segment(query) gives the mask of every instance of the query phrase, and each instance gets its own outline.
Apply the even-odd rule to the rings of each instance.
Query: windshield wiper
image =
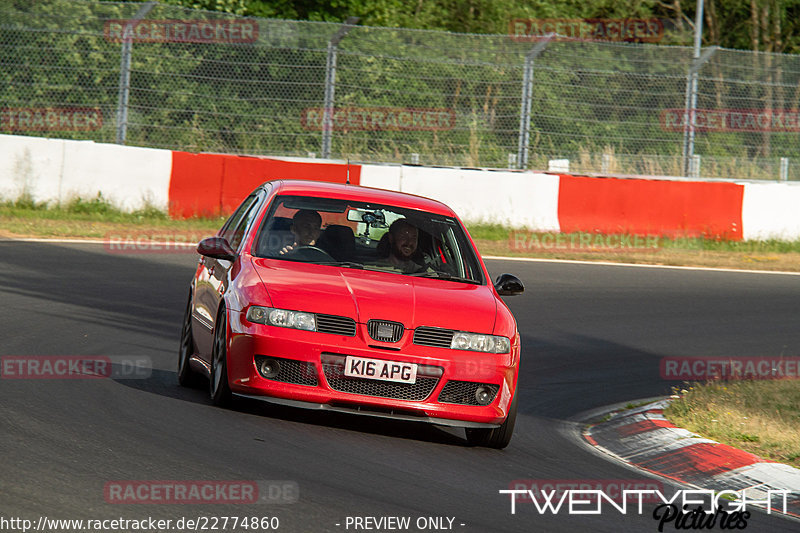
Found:
[[[356,269],[365,269],[364,265],[360,263],[348,261],[340,261],[336,262],[320,262],[315,264],[330,266],[337,266]]]
[[[444,279],[451,281],[464,282],[466,283],[479,284],[479,282],[473,279],[456,276],[453,275],[448,272],[440,271],[431,271],[427,271],[417,272],[406,274],[407,275],[415,277],[422,277]]]

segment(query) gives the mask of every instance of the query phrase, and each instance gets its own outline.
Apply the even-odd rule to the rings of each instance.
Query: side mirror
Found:
[[[221,237],[209,237],[199,242],[197,246],[197,251],[200,255],[208,257],[230,261],[235,260],[236,256],[235,252],[225,238]]]
[[[515,275],[504,273],[498,276],[494,284],[495,288],[499,295],[506,296],[517,295],[523,293],[524,289],[524,285]]]

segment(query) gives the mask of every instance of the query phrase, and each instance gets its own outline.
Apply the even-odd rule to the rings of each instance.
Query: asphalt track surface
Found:
[[[145,356],[153,360],[153,372],[149,379],[0,380],[0,517],[84,519],[237,516],[278,516],[282,532],[356,531],[345,527],[347,516],[410,516],[413,530],[418,517],[454,517],[454,532],[544,531],[658,531],[652,504],[646,504],[642,515],[605,510],[599,515],[538,514],[531,504],[520,503],[512,516],[508,496],[497,493],[515,480],[652,481],[648,476],[614,463],[579,442],[577,417],[588,410],[634,399],[668,394],[675,384],[659,376],[659,359],[666,356],[800,356],[800,277],[792,276],[535,262],[486,261],[492,275],[512,271],[525,282],[526,294],[507,299],[519,322],[523,344],[518,425],[510,446],[503,451],[466,447],[462,432],[420,424],[265,406],[262,402],[245,401],[232,411],[211,406],[206,389],[179,388],[174,371],[181,318],[196,256],[190,253],[126,256],[108,253],[102,245],[1,242],[0,247],[1,355],[78,355]],[[289,480],[299,484],[299,502],[291,504],[120,505],[105,502],[104,484],[118,480]],[[798,522],[754,512],[746,531],[799,531]]]

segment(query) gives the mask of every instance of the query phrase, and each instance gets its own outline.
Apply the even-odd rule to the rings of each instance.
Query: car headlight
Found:
[[[248,310],[246,317],[250,322],[259,323],[267,325],[311,331],[316,331],[316,322],[315,315],[311,313],[273,308],[256,306],[251,306]]]
[[[509,339],[505,337],[463,332],[456,332],[453,337],[451,343],[451,349],[475,351],[493,353],[507,353],[510,349],[510,343]]]

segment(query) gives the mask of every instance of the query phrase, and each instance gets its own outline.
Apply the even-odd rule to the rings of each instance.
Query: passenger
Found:
[[[425,266],[416,261],[419,233],[418,228],[412,224],[406,219],[398,219],[393,222],[388,230],[389,252],[388,261],[393,267],[397,268],[406,273],[418,272],[424,270]]]

